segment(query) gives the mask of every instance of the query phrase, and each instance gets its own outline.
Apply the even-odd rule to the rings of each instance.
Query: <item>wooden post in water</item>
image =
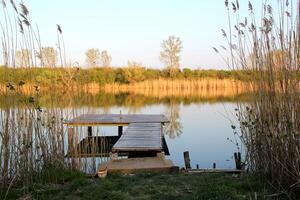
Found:
[[[73,127],[68,127],[68,153],[72,154],[73,152],[74,141],[73,143],[74,128]]]
[[[242,169],[241,164],[241,153],[240,152],[236,153],[235,151],[234,156],[236,167],[237,170],[241,170]]]
[[[118,135],[120,138],[123,132],[123,126],[118,126]]]
[[[88,126],[88,136],[91,137],[92,135],[92,127],[90,126]]]
[[[182,154],[184,154],[184,160],[186,169],[191,169],[190,161],[189,152],[190,151],[186,151]]]

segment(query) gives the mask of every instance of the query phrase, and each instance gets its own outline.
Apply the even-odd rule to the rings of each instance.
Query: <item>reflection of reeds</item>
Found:
[[[230,92],[222,91],[180,91],[182,92],[171,91],[159,93],[158,91],[152,93],[151,90],[140,90],[124,93],[110,93],[100,92],[95,94],[79,92],[80,93],[54,93],[46,92],[48,93],[41,92],[39,98],[39,103],[41,107],[59,107],[66,108],[83,107],[87,106],[91,108],[100,107],[107,109],[114,106],[122,106],[130,108],[141,107],[146,105],[161,104],[168,104],[169,100],[172,99],[176,102],[185,104],[206,102],[210,103],[221,102],[233,102],[237,101],[244,102],[250,101],[250,93],[244,93],[238,94]],[[32,95],[10,93],[10,94],[4,96],[0,96],[0,108],[10,107],[14,106],[25,107],[24,102],[18,100],[18,98],[27,99]],[[64,98],[64,101],[60,100]]]

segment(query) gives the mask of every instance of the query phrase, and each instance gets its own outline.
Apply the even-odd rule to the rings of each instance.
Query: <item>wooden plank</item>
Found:
[[[113,147],[112,150],[117,152],[124,151],[152,151],[150,150],[160,151],[163,149],[162,140],[162,128],[161,123],[131,123],[117,142]]]
[[[153,126],[157,127],[158,125],[152,123],[167,123],[170,121],[163,115],[158,115],[138,114],[85,114],[74,118],[64,123],[66,124],[75,126],[94,125],[92,126],[99,125],[117,125],[119,126],[124,125],[128,125],[131,123],[143,123],[138,127],[153,127]]]
[[[247,171],[243,170],[229,169],[228,169],[189,169],[185,171],[188,173],[192,173],[190,174],[199,173],[243,173]]]
[[[109,173],[119,172],[124,173],[132,173],[140,171],[155,171],[159,172],[164,171],[171,171],[174,166],[174,165],[171,160],[166,159],[163,157],[146,157],[142,158],[130,158],[126,159],[112,160],[107,162],[101,163],[98,169],[98,173],[105,170]]]

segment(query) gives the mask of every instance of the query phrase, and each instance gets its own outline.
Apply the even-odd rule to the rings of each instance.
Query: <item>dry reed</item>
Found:
[[[241,69],[253,72],[258,75],[257,78],[253,78],[251,83],[254,85],[253,101],[247,105],[238,104],[237,113],[238,125],[232,127],[240,130],[240,137],[246,148],[246,162],[249,169],[256,172],[261,173],[267,182],[278,190],[278,195],[286,195],[290,198],[296,198],[300,196],[300,102],[299,90],[300,46],[300,1],[278,1],[275,5],[277,9],[272,8],[267,2],[263,2],[262,14],[261,19],[257,19],[255,15],[254,7],[250,1],[248,5],[249,17],[241,20],[239,2],[235,1],[231,4],[227,1],[224,1],[229,14],[232,6],[232,12],[229,16],[229,25],[230,23],[229,36],[223,29],[223,35],[228,42],[229,53],[231,54],[231,62],[227,64],[232,68]],[[231,27],[232,19],[236,20],[236,24]],[[238,37],[230,37],[235,34]],[[261,24],[255,23],[260,20]],[[278,10],[278,14],[273,12]],[[215,51],[219,52],[219,50],[215,48]]]

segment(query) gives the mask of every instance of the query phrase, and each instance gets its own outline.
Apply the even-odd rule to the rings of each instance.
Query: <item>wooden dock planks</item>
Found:
[[[114,146],[113,145],[112,151],[116,152],[125,151],[162,151],[163,147],[162,140],[163,135],[162,134],[162,127],[161,123],[130,123],[128,127],[120,138]]]
[[[174,165],[171,160],[166,159],[163,157],[146,157],[142,158],[132,158],[115,160],[111,160],[107,162],[100,164],[99,168],[98,169],[98,174],[106,170],[107,170],[107,173],[113,173],[115,172],[128,174],[131,173],[147,171],[168,172],[172,171],[172,169]]]
[[[151,114],[153,115],[143,114],[85,114],[77,117],[71,120],[65,122],[65,124],[75,126],[82,126],[87,125],[85,126],[110,125],[127,125],[131,123],[167,123],[169,122],[167,118],[163,115],[157,115]]]

